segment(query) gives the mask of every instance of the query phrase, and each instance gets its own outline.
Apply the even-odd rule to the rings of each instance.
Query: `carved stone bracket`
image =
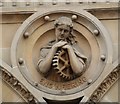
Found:
[[[105,94],[112,86],[113,84],[114,86],[114,84],[120,77],[119,75],[120,71],[120,63],[106,78],[104,80],[93,93],[89,99],[88,102],[99,102],[100,100]]]
[[[0,71],[2,78],[2,80],[12,87],[25,101],[26,102],[31,103],[35,103],[38,101],[36,99],[28,90],[23,84],[18,81],[20,80],[18,80],[10,73],[4,68],[0,66]]]

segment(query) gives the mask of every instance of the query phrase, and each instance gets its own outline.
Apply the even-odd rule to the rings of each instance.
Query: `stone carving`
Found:
[[[50,81],[49,79],[49,81],[44,78],[41,78],[39,83],[42,85],[51,89],[60,90],[67,90],[72,89],[81,85],[87,81],[86,77],[82,76],[84,77],[79,77],[78,79],[70,81],[63,83],[59,83],[54,81]]]
[[[0,66],[0,69],[3,69],[1,70],[0,71],[1,71],[2,75],[2,79],[16,91],[26,102],[31,103],[36,103],[37,101],[35,97],[31,94],[25,86],[21,83],[10,73],[5,69],[4,68]]]
[[[115,68],[104,80],[99,86],[93,93],[89,99],[85,104],[91,104],[93,102],[99,102],[99,101],[104,95],[111,87],[119,78],[120,66],[119,66]],[[7,71],[7,70],[0,66],[2,78],[5,82],[9,84],[13,89],[17,91],[17,93],[19,93],[23,99],[27,102],[31,103],[35,103],[37,101],[33,95],[25,88],[26,87],[22,85],[13,75],[8,72]],[[65,87],[67,85],[63,85],[64,88]],[[71,83],[69,86],[71,87]],[[58,88],[59,90],[59,85]]]
[[[104,95],[111,87],[119,78],[120,66],[119,64],[118,67],[115,68],[104,80],[99,86],[93,93],[89,99],[88,102],[99,102],[100,100]]]
[[[56,40],[50,41],[47,45],[47,46],[42,47],[40,51],[40,59],[38,63],[38,71],[42,73],[48,77],[49,77],[50,73],[52,77],[55,76],[54,78],[47,78],[55,81],[61,81],[70,80],[75,78],[81,75],[81,74],[84,70],[86,66],[87,57],[85,56],[79,51],[77,51],[81,49],[79,47],[77,44],[77,40],[76,42],[75,37],[73,34],[73,24],[71,19],[67,17],[60,17],[54,22],[55,28],[55,30]],[[56,74],[57,75],[53,74],[56,69]]]

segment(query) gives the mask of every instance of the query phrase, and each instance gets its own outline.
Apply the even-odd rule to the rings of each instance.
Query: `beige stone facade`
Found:
[[[119,42],[118,37],[119,33],[119,26],[118,22],[120,18],[118,9],[119,5],[119,1],[106,1],[100,2],[93,0],[88,2],[78,1],[72,2],[68,0],[61,2],[54,0],[49,2],[47,1],[25,2],[11,1],[13,2],[3,1],[0,2],[0,19],[0,43],[1,41],[0,50],[0,87],[0,102],[31,102],[36,103],[38,102],[47,104],[52,104],[60,102],[67,104],[77,104],[80,102],[119,102],[119,91],[118,87],[119,83],[119,72],[120,68],[119,63],[119,51],[118,53]],[[37,68],[37,64],[40,56],[40,49],[46,45],[49,42],[56,39],[55,34],[54,21],[61,16],[65,16],[71,18],[73,25],[73,33],[76,37],[76,39],[85,56],[87,57],[88,61],[86,70],[78,77],[72,80],[63,82],[58,82],[48,79],[38,72]]]

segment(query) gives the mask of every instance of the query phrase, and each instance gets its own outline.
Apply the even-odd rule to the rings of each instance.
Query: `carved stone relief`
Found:
[[[55,20],[54,24],[55,26],[55,30],[56,40],[54,40],[50,42],[45,46],[42,47],[40,51],[40,60],[38,62],[38,70],[45,75],[46,73],[46,78],[49,79],[54,80],[52,81],[64,82],[75,79],[76,77],[80,76],[83,71],[85,70],[87,58],[81,53],[78,50],[79,46],[78,48],[77,41],[75,40],[75,36],[73,34],[73,24],[71,19],[67,17],[61,17],[56,20]],[[51,74],[51,75],[49,74],[50,72]],[[56,73],[58,74],[53,74]],[[48,54],[45,54],[46,53]]]
[[[31,103],[36,103],[37,101],[37,99],[30,93],[28,89],[15,78],[11,73],[7,72],[7,70],[1,67],[0,68],[0,72],[2,76],[2,80],[4,81],[14,89],[26,102]]]
[[[87,90],[87,88],[96,82],[99,77],[107,66],[107,65],[112,63],[112,47],[111,40],[108,33],[100,21],[95,17],[89,13],[83,10],[69,10],[65,9],[61,9],[55,10],[50,9],[49,12],[45,11],[41,12],[41,11],[36,13],[31,16],[25,21],[23,23],[17,31],[13,40],[11,48],[11,60],[13,68],[17,67],[21,73],[23,77],[27,80],[29,84],[38,90],[38,94],[44,93],[44,97],[53,100],[55,96],[57,100],[69,100],[72,98],[75,99],[84,96],[84,90]],[[26,93],[26,90],[21,89],[22,93]],[[34,100],[34,98],[31,94],[30,100]],[[72,96],[71,98],[66,96]],[[14,83],[14,78],[12,79]],[[102,86],[105,87],[107,86]]]
[[[18,81],[16,76],[15,78],[13,73],[12,75],[7,68],[3,68],[0,62],[0,72],[2,72],[2,76],[3,80],[9,85],[18,93],[19,93],[24,100],[29,103],[33,102],[33,103],[37,102],[35,95],[37,95],[38,99],[43,98],[50,99],[50,101],[71,101],[78,98],[83,97],[83,102],[87,101],[91,103],[98,102],[110,88],[119,78],[119,66],[114,69],[113,66],[109,72],[109,66],[113,65],[113,63],[116,59],[116,57],[113,57],[113,52],[112,54],[114,48],[112,48],[113,44],[111,40],[110,35],[106,30],[100,21],[101,20],[105,20],[106,14],[109,21],[111,12],[111,10],[109,14],[107,9],[103,17],[100,12],[104,12],[101,10],[96,10],[97,8],[101,9],[101,4],[99,7],[97,3],[95,5],[96,7],[91,9],[88,5],[87,8],[90,13],[86,12],[86,11],[75,8],[73,9],[65,7],[61,7],[56,9],[51,9],[51,8],[44,10],[44,7],[38,12],[34,14],[27,19],[23,23],[17,31],[11,45],[11,61],[12,64],[11,69],[14,73],[20,72],[21,75],[25,80],[30,87],[30,88],[25,87],[26,83],[20,83],[20,79]],[[2,5],[5,8],[4,13],[9,12],[10,13],[9,9],[6,9],[6,5]],[[112,21],[117,17],[112,14]],[[13,8],[15,14],[17,5],[13,5],[16,8]],[[37,10],[32,8],[31,14]],[[95,89],[91,88],[92,85],[97,86]],[[109,3],[109,10],[113,4]],[[116,7],[112,13],[116,13]],[[23,10],[23,7],[16,11]],[[31,5],[26,4],[27,8]],[[90,14],[93,13],[96,17]],[[80,4],[83,8],[84,4],[82,5]],[[113,42],[116,42],[115,38]],[[57,43],[57,49],[55,48]],[[101,78],[102,75],[105,78]],[[55,50],[53,51],[50,53],[51,50]],[[105,72],[108,76],[103,73]],[[98,19],[96,18],[98,15]]]
[[[25,88],[25,86],[20,83],[13,75],[8,72],[7,71],[7,70],[1,67],[0,68],[1,70],[0,71],[2,75],[2,79],[16,91],[16,92],[20,94],[23,99],[27,102],[32,103],[37,103],[37,99]],[[89,99],[86,103],[87,104],[94,102],[95,104],[95,102],[99,102],[100,100],[104,95],[112,86],[119,78],[119,72],[120,66],[119,65],[114,69],[113,70],[104,80],[99,86],[93,93]]]
[[[120,65],[119,65],[109,74],[99,86],[93,93],[89,99],[88,102],[99,102],[104,95],[112,86],[120,77],[119,75],[120,73]]]

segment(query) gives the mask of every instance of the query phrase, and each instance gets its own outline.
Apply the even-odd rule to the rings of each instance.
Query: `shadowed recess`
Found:
[[[76,99],[63,101],[55,100],[51,100],[44,98],[44,99],[47,103],[48,104],[74,104],[72,103],[77,104],[79,104],[81,100],[82,100],[84,96],[81,97]]]

